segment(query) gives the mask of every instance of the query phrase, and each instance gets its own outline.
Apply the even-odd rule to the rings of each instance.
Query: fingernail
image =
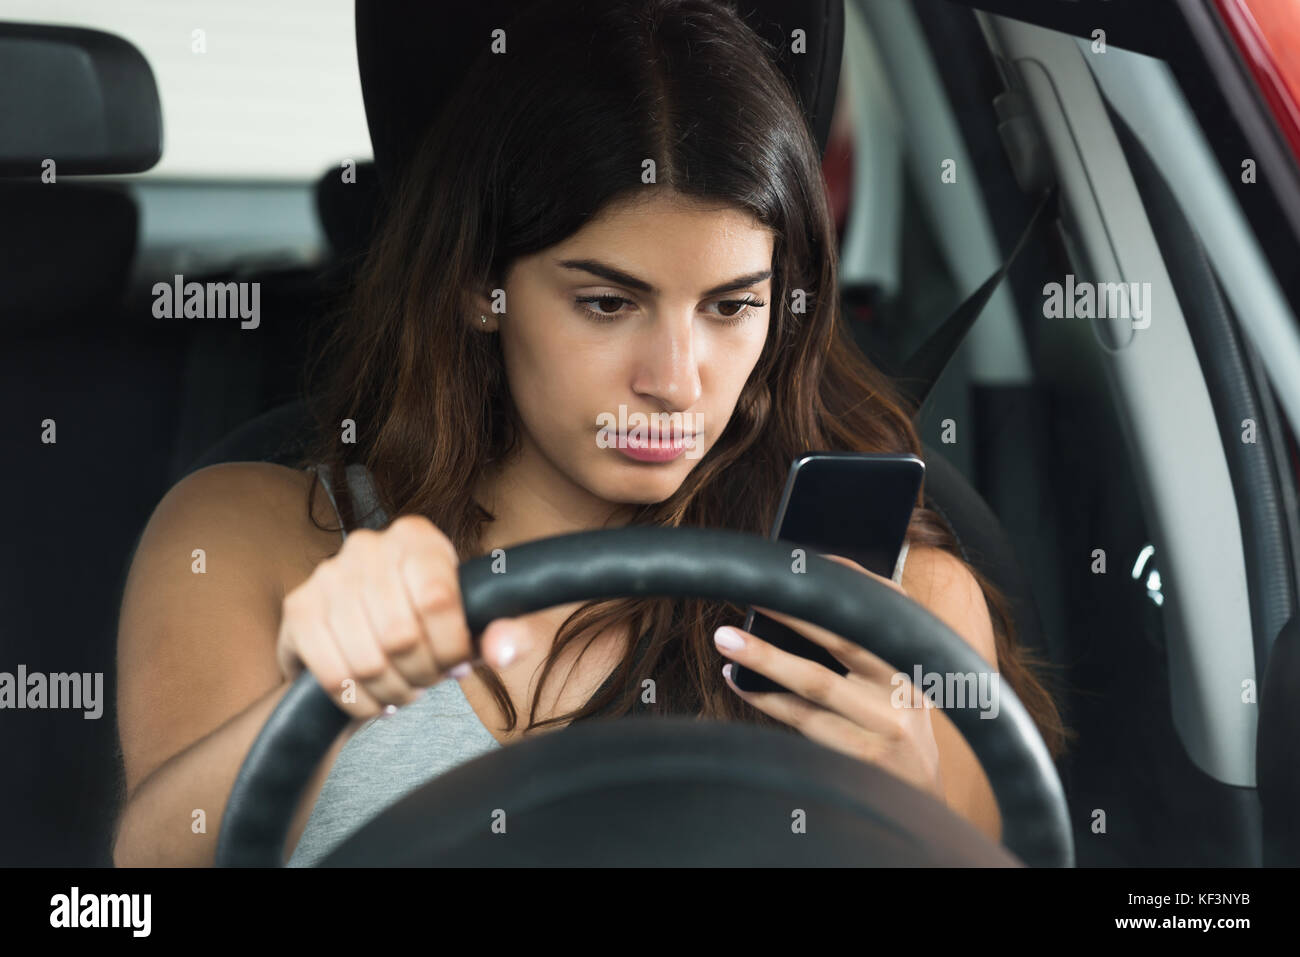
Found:
[[[499,667],[506,667],[516,658],[519,653],[518,640],[513,636],[507,636],[499,642],[497,658]]]
[[[723,667],[722,672],[725,678],[729,683],[732,682],[732,663],[729,662]]]
[[[449,670],[448,674],[452,677],[458,680],[464,678],[472,672],[472,664],[465,662]]]
[[[395,705],[390,704],[385,706],[382,712],[382,716],[390,716],[396,713],[399,708]]]
[[[726,626],[717,629],[714,636],[715,644],[721,649],[728,651],[735,651],[743,649],[745,645],[744,639],[736,629]]]

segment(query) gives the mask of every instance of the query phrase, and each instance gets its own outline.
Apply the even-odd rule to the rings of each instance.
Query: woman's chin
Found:
[[[619,469],[619,474],[602,483],[608,495],[602,496],[608,501],[631,505],[647,505],[659,503],[669,498],[677,491],[685,477],[685,470],[668,466],[656,466],[653,470],[638,467],[634,469]]]

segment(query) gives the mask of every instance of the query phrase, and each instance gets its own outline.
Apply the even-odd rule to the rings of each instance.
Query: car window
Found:
[[[132,42],[151,64],[159,91],[163,120],[164,147],[160,163],[139,178],[314,180],[323,170],[348,158],[359,162],[371,158],[356,58],[352,0],[188,0],[114,0],[0,0],[0,19],[70,25],[103,30]]]

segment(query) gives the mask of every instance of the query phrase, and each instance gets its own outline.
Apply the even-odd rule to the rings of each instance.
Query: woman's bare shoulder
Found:
[[[935,547],[911,547],[908,552],[902,578],[902,587],[909,596],[945,622],[970,644],[987,661],[996,664],[996,644],[988,606],[983,592],[968,566],[959,558],[946,550]]]
[[[342,544],[337,515],[323,487],[317,488],[311,503],[313,510],[309,518],[308,501],[314,478],[312,471],[261,462],[234,462],[207,466],[186,476],[167,496],[182,498],[185,508],[208,511],[228,517],[262,554],[283,571],[285,586],[290,589],[307,577],[320,561],[336,553]]]

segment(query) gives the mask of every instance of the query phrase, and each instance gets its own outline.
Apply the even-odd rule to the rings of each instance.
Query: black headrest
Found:
[[[374,163],[362,161],[346,172],[340,168],[331,168],[318,180],[315,191],[316,209],[323,229],[336,259],[347,260],[354,258],[367,248],[375,226],[376,214],[381,200]]]
[[[53,159],[57,175],[130,173],[148,170],[160,159],[162,147],[161,109],[153,73],[143,55],[128,41],[102,31],[56,25],[1,22],[0,27],[0,176],[36,178],[44,174],[43,162]]]
[[[366,113],[381,186],[386,192],[417,145],[421,134],[435,116],[494,29],[504,26],[533,0],[479,0],[465,5],[446,3],[400,4],[356,0],[357,51]],[[755,32],[784,52],[789,50],[791,30],[804,29],[808,50],[797,55],[787,54],[778,61],[808,116],[820,148],[825,151],[838,83],[843,41],[844,0],[741,0],[736,8]]]
[[[55,185],[30,182],[0,182],[0,206],[12,228],[0,230],[0,328],[6,335],[19,327],[55,328],[66,322],[99,323],[120,306],[136,247],[138,224],[137,206],[128,193],[117,185],[91,185],[59,182]]]

